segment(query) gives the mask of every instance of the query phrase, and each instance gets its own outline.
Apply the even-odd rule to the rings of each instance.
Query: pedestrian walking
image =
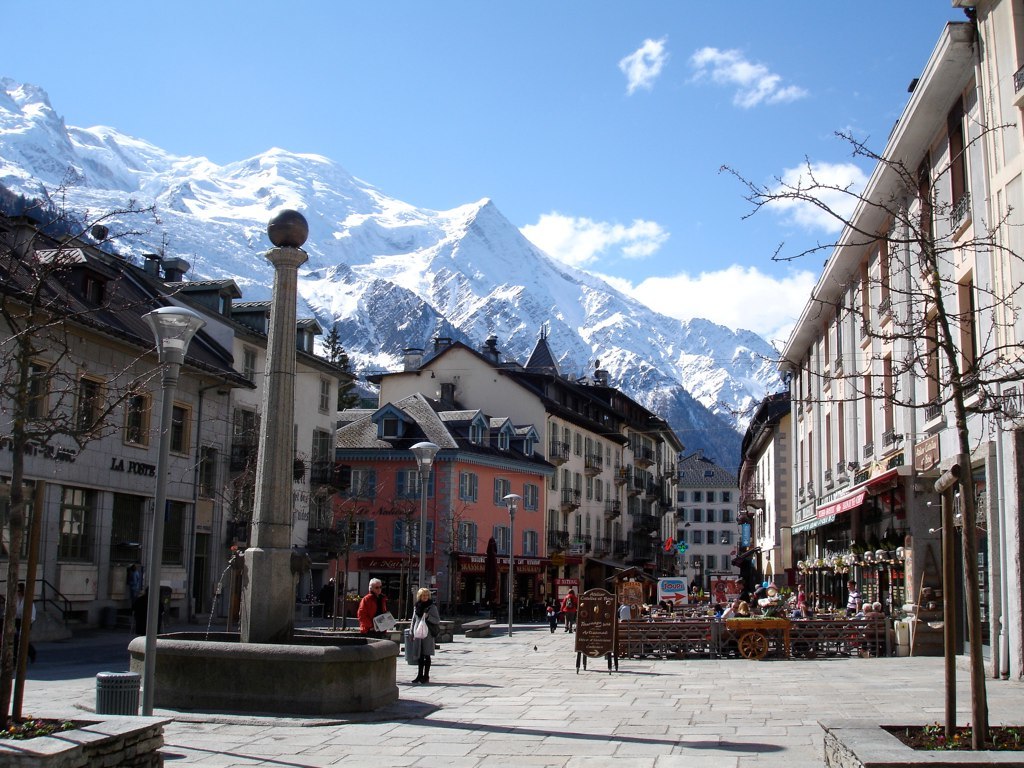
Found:
[[[440,633],[441,628],[439,612],[431,597],[430,588],[420,588],[418,592],[407,642],[406,657],[410,664],[414,659],[418,666],[418,674],[412,682],[426,684],[430,682],[429,676],[431,664],[431,658],[435,651],[435,639]]]
[[[128,569],[126,579],[126,583],[129,595],[129,606],[134,605],[135,601],[141,593],[143,588],[143,577],[140,563],[133,563]]]
[[[573,588],[570,588],[561,605],[561,610],[565,618],[565,632],[570,633],[574,632],[578,608],[578,600]]]
[[[336,580],[330,577],[329,581],[322,586],[318,593],[317,600],[322,606],[322,615],[326,618],[332,618],[336,601]]]
[[[851,617],[860,612],[862,605],[861,598],[861,594],[858,589],[854,580],[848,581],[848,597],[846,609],[846,614]]]
[[[375,578],[370,580],[368,593],[361,600],[357,612],[360,630],[361,634],[372,636],[380,636],[379,632],[375,630],[374,618],[388,612],[387,599],[383,592],[383,586],[380,579]]]
[[[554,605],[549,603],[546,608],[546,615],[549,625],[551,634],[556,631],[558,620],[558,613]]]
[[[19,582],[16,589],[17,598],[16,601],[15,624],[15,646],[20,648],[21,634],[21,630],[23,622],[25,595],[25,587],[24,583]],[[30,662],[34,663],[36,659],[36,649],[30,641],[28,647],[28,657]],[[33,602],[30,606],[29,616],[30,628],[36,619],[36,609]]]

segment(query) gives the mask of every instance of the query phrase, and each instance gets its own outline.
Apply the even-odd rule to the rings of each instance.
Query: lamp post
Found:
[[[420,480],[420,500],[419,549],[418,588],[425,587],[426,575],[425,563],[426,549],[427,485],[432,464],[436,455],[441,448],[428,440],[411,446],[411,450],[416,457]]]
[[[510,637],[513,633],[514,603],[514,521],[516,509],[521,497],[517,494],[508,494],[502,498],[508,508],[510,521],[509,536],[509,565],[508,590],[509,602],[508,611],[509,615],[508,622],[508,634]]]
[[[194,334],[206,323],[199,315],[189,309],[171,306],[159,308],[143,315],[155,337],[159,362],[162,368],[162,403],[159,446],[156,475],[157,479],[148,570],[148,593],[143,685],[143,716],[149,716],[153,714],[156,646],[159,618],[160,584],[170,440],[170,430],[173,413],[173,399],[180,371],[189,344]]]
[[[694,575],[697,579],[697,582],[701,591],[704,591],[704,561],[702,555],[694,555],[692,558],[692,564]]]

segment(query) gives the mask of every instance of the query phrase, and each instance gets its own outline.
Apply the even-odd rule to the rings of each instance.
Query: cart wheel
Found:
[[[739,640],[739,647],[740,653],[745,659],[760,660],[766,656],[768,649],[768,643],[767,638],[763,633],[756,631],[749,631],[741,636]]]

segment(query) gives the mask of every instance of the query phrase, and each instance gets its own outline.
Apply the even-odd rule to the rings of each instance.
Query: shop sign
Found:
[[[937,466],[939,462],[939,435],[935,434],[918,442],[914,447],[914,467],[917,472],[925,472]]]
[[[24,447],[24,456],[37,456],[59,462],[74,463],[78,454],[77,449],[48,445],[43,445],[33,442],[27,442]],[[13,451],[13,440],[9,435],[0,436],[0,450]]]
[[[384,558],[362,557],[358,559],[359,568],[364,569],[387,570],[399,570],[408,562],[400,558]]]
[[[156,477],[156,465],[137,461],[127,461],[123,458],[116,457],[112,457],[111,460],[110,470],[143,476]]]
[[[604,589],[592,589],[581,595],[577,616],[575,639],[575,651],[592,658],[601,657],[614,651],[614,633],[616,610],[615,597]]]
[[[685,579],[679,578],[661,578],[658,582],[658,603],[665,601],[677,606],[688,603],[688,596],[687,587]]]

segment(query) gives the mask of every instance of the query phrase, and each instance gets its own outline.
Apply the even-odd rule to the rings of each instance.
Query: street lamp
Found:
[[[509,531],[509,583],[508,587],[509,603],[508,610],[509,614],[508,627],[508,634],[510,637],[513,633],[514,594],[514,519],[518,503],[522,500],[518,494],[508,494],[502,498],[509,511],[510,526]]]
[[[694,575],[698,580],[699,589],[704,590],[704,561],[702,555],[694,555],[692,558],[692,564]]]
[[[162,404],[159,446],[156,475],[157,479],[148,570],[148,594],[143,686],[143,716],[153,716],[156,650],[159,616],[160,586],[170,439],[170,430],[173,413],[173,399],[180,371],[189,344],[194,335],[206,322],[196,313],[183,307],[169,306],[156,309],[143,316],[149,325],[155,337],[159,363],[162,369]]]
[[[411,446],[411,450],[417,459],[420,481],[420,501],[419,550],[418,588],[425,587],[426,576],[425,565],[426,541],[427,485],[432,464],[436,455],[441,448],[428,440]]]

